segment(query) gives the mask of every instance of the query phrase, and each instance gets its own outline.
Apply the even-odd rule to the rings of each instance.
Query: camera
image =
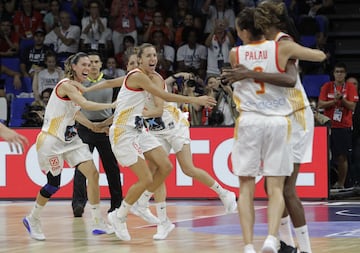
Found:
[[[199,95],[203,95],[205,91],[204,88],[204,86],[200,84],[193,79],[190,79],[185,82],[188,87],[195,87],[194,92],[198,93]]]

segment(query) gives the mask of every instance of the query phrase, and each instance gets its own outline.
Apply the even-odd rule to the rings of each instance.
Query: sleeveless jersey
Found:
[[[142,89],[132,89],[127,86],[127,81],[130,75],[135,74],[133,73],[142,71],[139,69],[134,69],[127,74],[123,82],[123,84],[118,94],[117,99],[117,105],[114,114],[113,125],[117,131],[124,131],[124,129],[119,129],[119,126],[123,128],[126,126],[133,128],[141,129],[143,125],[142,114],[146,100],[149,99],[148,92]],[[121,134],[120,132],[115,135]]]
[[[301,79],[299,74],[297,74],[297,78],[296,82],[295,87],[287,89],[288,97],[290,104],[292,105],[295,119],[302,125],[304,125],[305,118],[303,109],[306,107],[310,106],[309,99],[308,101],[307,95],[302,84]],[[283,32],[279,32],[275,37],[274,41],[279,41],[283,38],[287,38],[293,41],[293,39],[290,35]],[[296,67],[298,67],[298,60],[296,60]]]
[[[280,87],[264,82],[257,81],[249,78],[233,83],[234,91],[233,96],[239,112],[244,111],[255,112],[270,116],[286,116],[292,113],[293,109],[288,99],[288,93],[284,87]],[[277,55],[278,45],[276,41],[264,41],[237,47],[237,63],[245,65],[250,70],[272,73],[280,73],[284,72],[278,65]]]
[[[161,117],[166,129],[168,129],[175,126],[172,125],[181,122],[189,127],[189,123],[187,119],[184,115],[182,111],[178,108],[177,103],[164,101],[164,105],[162,117]],[[163,88],[167,93],[168,91],[167,86],[161,75],[157,73],[160,78],[162,79],[164,83]],[[150,94],[149,104],[153,104],[151,105],[154,106],[153,95]]]
[[[77,134],[77,132],[74,126],[75,124],[75,117],[76,113],[80,110],[80,106],[75,103],[65,96],[65,98],[58,96],[58,89],[62,83],[70,79],[65,78],[58,82],[54,89],[49,99],[49,101],[45,111],[44,122],[42,127],[42,131],[52,135],[60,139],[65,142],[71,142]]]

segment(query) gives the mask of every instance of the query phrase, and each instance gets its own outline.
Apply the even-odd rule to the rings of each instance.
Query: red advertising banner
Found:
[[[46,182],[46,177],[40,169],[38,164],[35,143],[39,129],[22,129],[15,130],[28,137],[30,144],[21,155],[11,151],[7,143],[0,139],[0,199],[22,199],[35,198],[39,190]],[[232,174],[230,156],[233,140],[233,128],[191,128],[191,147],[195,166],[205,170],[226,188],[233,191],[238,195],[238,178]],[[297,182],[297,189],[300,197],[311,199],[328,198],[328,146],[327,129],[323,127],[315,127],[313,159],[312,163],[302,164]],[[175,167],[166,182],[168,198],[213,198],[217,195],[209,188],[185,175],[176,161],[175,155],[171,153],[170,158]],[[72,195],[72,181],[74,170],[65,163],[61,179],[61,189],[52,197],[69,199]],[[94,160],[100,174],[101,198],[109,198],[107,183],[106,177],[98,154],[95,149]],[[129,168],[120,168],[124,194],[136,180],[134,175]],[[263,177],[257,177],[255,198],[265,198]]]

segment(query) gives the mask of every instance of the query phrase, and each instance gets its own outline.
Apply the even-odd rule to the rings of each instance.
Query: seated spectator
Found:
[[[135,41],[135,44],[137,44],[138,38],[138,33],[136,27],[136,17],[138,14],[138,0],[113,0],[111,7],[111,11],[110,15],[112,20],[111,24],[112,32],[112,39],[114,51],[115,56],[119,52],[123,51],[121,42],[122,43],[123,39],[127,34],[133,37]]]
[[[50,32],[56,27],[60,25],[60,4],[59,0],[51,0],[50,2],[50,6],[49,10],[45,15],[43,19],[44,24],[45,28],[46,34]]]
[[[204,80],[205,78],[206,72],[207,52],[207,48],[203,45],[198,43],[198,39],[199,31],[193,28],[189,28],[184,30],[183,34],[183,38],[187,38],[186,43],[182,46],[178,48],[176,53],[177,65],[177,72],[189,72],[199,76]]]
[[[21,0],[21,9],[15,12],[14,18],[13,20],[15,31],[19,34],[20,38],[20,52],[28,46],[32,46],[34,42],[33,38],[35,31],[43,26],[43,17],[39,11],[34,10],[31,0]]]
[[[84,12],[83,14],[84,7],[83,3],[86,3],[86,1],[72,0],[60,0],[60,10],[68,13],[69,15],[70,20],[70,24],[73,25],[80,26],[81,24],[81,17],[82,19]]]
[[[103,73],[106,77],[106,79],[111,79],[120,77],[125,75],[126,74],[124,70],[119,68],[118,69],[117,63],[115,57],[111,56],[107,58],[106,62],[106,66],[102,71]]]
[[[220,75],[222,69],[225,64],[229,64],[229,52],[234,45],[235,44],[235,40],[231,32],[227,30],[227,25],[224,20],[220,19],[215,22],[214,30],[210,33],[205,42],[205,46],[208,48],[207,63],[207,76]]]
[[[173,18],[173,23],[175,28],[177,28],[183,26],[187,14],[191,12],[190,2],[186,0],[178,0],[176,5],[171,12],[169,16]]]
[[[50,4],[48,0],[32,0],[34,10],[39,11],[43,17],[47,12],[48,12],[50,8]]]
[[[135,42],[134,38],[130,35],[126,35],[123,40],[122,47],[122,51],[121,51],[115,55],[116,60],[118,64],[121,69],[126,69],[126,65],[124,60],[124,56],[128,49],[132,48],[135,46]]]
[[[0,1],[0,20],[2,20],[5,16],[5,18],[13,16],[6,10],[4,1]]]
[[[149,23],[149,25],[145,31],[143,37],[143,41],[146,42],[150,42],[150,38],[151,34],[155,31],[161,31],[164,33],[165,37],[165,44],[170,44],[172,43],[174,39],[174,35],[172,30],[165,24],[163,14],[159,11],[155,11],[153,16],[153,20]]]
[[[97,0],[91,0],[88,5],[89,9],[89,15],[81,19],[82,28],[80,44],[80,48],[84,51],[98,50],[100,54],[106,57],[108,52],[113,52],[111,37],[112,31],[107,27],[108,21],[106,17],[101,17],[102,7],[101,2]]]
[[[154,31],[152,35],[151,42],[155,47],[156,48],[158,61],[156,69],[161,76],[165,79],[173,73],[173,66],[175,58],[175,49],[172,47],[164,43],[165,39],[165,34],[160,30],[158,31]]]
[[[143,38],[143,34],[147,29],[151,21],[152,22],[153,21],[153,17],[155,12],[160,10],[158,0],[145,0],[143,4],[139,7],[139,19],[142,25],[142,29],[140,30],[141,38],[142,39],[138,41],[144,42]]]
[[[45,68],[41,70],[39,68],[35,70],[34,78],[33,81],[32,86],[33,84],[33,90],[35,101],[39,102],[41,99],[40,93],[41,94],[43,90],[49,88],[53,89],[56,85],[64,76],[64,72],[61,68],[57,66],[56,62],[56,55],[53,51],[49,51],[46,53],[45,60],[46,68]]]
[[[226,0],[217,0],[214,5],[211,5],[212,0],[206,0],[203,5],[202,8],[203,13],[207,16],[206,21],[204,32],[206,34],[207,34],[211,33],[214,29],[215,20],[222,19],[229,25],[229,30],[230,28],[233,32],[235,29],[235,15],[234,11],[230,8],[229,8]]]
[[[175,30],[175,36],[174,43],[176,47],[177,48],[187,42],[183,40],[183,38],[182,34],[185,28],[189,28],[188,29],[194,26],[194,17],[191,13],[187,13],[184,17],[183,22],[182,24],[178,26]]]
[[[38,29],[34,34],[34,45],[30,47],[25,49],[23,53],[20,56],[20,67],[23,77],[29,77],[33,78],[35,70],[37,69],[41,70],[41,69],[45,68],[45,56],[47,52],[47,51],[51,51],[50,47],[44,45],[45,33],[46,32],[42,29]]]
[[[70,16],[68,12],[61,11],[60,16],[60,26],[56,27],[49,33],[45,37],[44,44],[50,46],[56,54],[59,64],[63,68],[64,66],[64,61],[71,55],[78,52],[79,48],[80,31],[80,27],[75,25],[71,25],[70,20]]]
[[[3,18],[0,22],[0,57],[13,57],[18,55],[20,38],[18,34],[13,29],[11,18],[10,20],[9,17],[3,17]]]

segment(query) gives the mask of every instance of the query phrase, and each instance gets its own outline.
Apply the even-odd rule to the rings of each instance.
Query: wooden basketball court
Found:
[[[243,246],[239,221],[237,214],[224,214],[223,205],[217,200],[184,201],[174,200],[168,202],[168,213],[171,220],[175,223],[176,227],[166,240],[154,241],[152,237],[156,230],[155,226],[149,225],[139,217],[129,214],[127,223],[132,240],[128,242],[119,241],[115,235],[103,235],[95,236],[90,233],[90,211],[86,208],[83,218],[73,218],[70,200],[50,200],[42,215],[42,228],[46,237],[46,241],[36,241],[30,238],[21,220],[31,209],[34,203],[33,201],[0,201],[0,252],[16,253],[21,252],[39,253],[82,252],[112,252],[131,253],[135,252],[144,253],[176,253],[219,252],[223,253],[230,252],[242,252]],[[314,253],[360,253],[360,202],[352,202],[304,202],[305,210],[311,237],[312,248]],[[256,201],[255,248],[259,251],[267,232],[266,215],[266,201]],[[104,216],[109,205],[108,201],[104,200],[101,205]],[[152,211],[156,211],[152,205]]]

